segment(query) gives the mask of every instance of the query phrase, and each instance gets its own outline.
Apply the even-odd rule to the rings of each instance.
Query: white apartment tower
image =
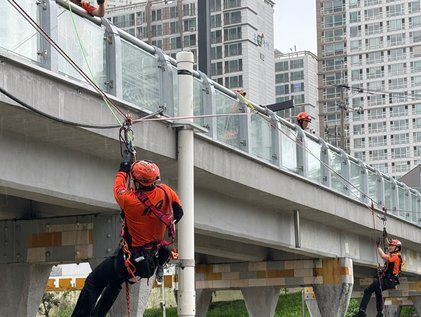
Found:
[[[326,140],[337,143],[340,138],[341,106],[345,105],[345,135],[350,153],[382,171],[398,177],[404,174],[418,164],[421,158],[421,23],[420,0],[317,0],[319,73],[319,90],[322,131]]]
[[[274,2],[270,0],[209,0],[211,15],[211,69],[207,75],[217,82],[231,89],[242,88],[246,90],[249,99],[263,105],[275,103],[275,96],[273,42],[273,10]],[[107,17],[117,26],[142,40],[158,47],[171,56],[175,57],[176,53],[182,50],[189,50],[193,52],[197,62],[198,48],[198,0],[153,1],[150,0],[112,8],[107,11]]]
[[[317,57],[312,53],[308,51],[301,51],[284,54],[279,51],[275,50],[275,86],[276,102],[281,102],[289,100],[293,100],[294,104],[294,108],[285,110],[278,111],[278,114],[292,123],[296,123],[296,115],[301,112],[305,111],[311,115],[313,119],[309,127],[317,135],[319,135],[319,119],[318,94],[317,61]]]

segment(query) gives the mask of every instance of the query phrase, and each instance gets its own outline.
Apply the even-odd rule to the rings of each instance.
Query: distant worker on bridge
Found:
[[[97,0],[97,2],[98,6],[92,6],[88,1],[80,0],[71,0],[72,2],[86,10],[89,14],[93,16],[102,17],[105,15],[105,11],[107,8],[108,0]]]
[[[395,288],[399,283],[399,278],[401,271],[402,262],[401,251],[401,242],[398,240],[393,240],[389,241],[385,238],[388,249],[388,253],[384,253],[380,246],[380,241],[377,242],[378,249],[377,250],[379,254],[385,262],[384,268],[378,278],[375,279],[373,283],[364,290],[364,295],[360,305],[359,312],[353,316],[356,317],[366,317],[366,310],[369,302],[373,293],[376,295],[376,299],[377,317],[383,317],[383,309],[384,303],[382,295],[382,291]]]
[[[114,197],[121,208],[124,219],[122,229],[122,241],[121,246],[112,257],[106,259],[91,272],[86,280],[73,313],[72,317],[105,316],[113,304],[119,293],[123,282],[134,282],[142,278],[149,278],[154,274],[158,266],[162,266],[171,258],[177,258],[177,252],[168,248],[175,238],[174,225],[182,218],[183,214],[180,199],[173,189],[164,184],[160,184],[160,171],[157,165],[149,161],[137,161],[132,164],[127,161],[122,161],[114,183]],[[134,183],[134,189],[129,189],[126,185],[129,175]],[[163,240],[167,228],[170,235],[172,242]]]

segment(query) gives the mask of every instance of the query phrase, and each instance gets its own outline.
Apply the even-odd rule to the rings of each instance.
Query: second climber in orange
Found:
[[[170,259],[178,255],[167,247],[170,243],[164,240],[165,231],[182,219],[183,213],[180,200],[176,192],[167,185],[160,183],[160,172],[158,166],[152,162],[143,160],[132,163],[123,161],[114,181],[114,196],[123,213],[125,223],[122,244],[117,253],[111,257],[107,258],[90,273],[86,280],[73,313],[72,317],[87,316],[105,316],[120,292],[122,283],[131,281],[135,278],[149,278],[154,274],[158,266],[165,264]],[[130,189],[125,185],[130,175],[134,183],[134,189]],[[171,235],[175,238],[173,230],[169,230]]]

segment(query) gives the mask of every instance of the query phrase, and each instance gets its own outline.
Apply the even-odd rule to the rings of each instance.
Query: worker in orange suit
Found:
[[[113,256],[106,259],[91,272],[86,280],[73,313],[72,317],[105,316],[118,296],[123,282],[134,282],[134,279],[151,277],[158,267],[162,267],[169,259],[177,257],[176,250],[170,250],[164,238],[165,232],[182,218],[183,212],[180,200],[176,192],[167,185],[160,183],[160,172],[158,166],[152,162],[144,160],[131,163],[126,161],[122,162],[114,182],[114,195],[124,217],[122,234],[123,238],[121,246]],[[129,189],[126,184],[130,174],[134,184],[134,189]]]

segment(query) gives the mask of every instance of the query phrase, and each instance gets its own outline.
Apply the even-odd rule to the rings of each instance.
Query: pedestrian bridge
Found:
[[[197,265],[198,311],[207,309],[207,290],[233,288],[242,289],[251,316],[270,316],[273,308],[261,311],[258,293],[272,299],[279,287],[312,286],[323,316],[332,316],[346,308],[354,283],[358,292],[356,279],[370,277],[377,264],[375,241],[383,229],[384,220],[390,235],[402,240],[405,265],[403,274],[413,286],[421,277],[421,194],[277,116],[269,110],[244,99],[198,72],[194,72],[194,109],[197,127],[194,141],[195,167],[195,244]],[[1,93],[0,98],[1,129],[0,138],[0,235],[2,276],[0,294],[11,302],[0,308],[1,316],[33,316],[53,264],[90,261],[93,265],[113,252],[119,238],[118,209],[112,194],[112,183],[120,158],[118,129],[99,129],[70,126],[39,116]],[[132,113],[135,118],[154,112],[162,105],[167,106],[162,121],[146,121],[133,125],[138,158],[154,160],[160,167],[163,180],[177,188],[177,132],[184,121],[178,118],[178,80],[175,60],[107,22],[87,16],[77,6],[70,12],[58,1],[21,1],[22,6],[89,76],[123,111]],[[0,87],[32,107],[61,119],[93,125],[116,124],[116,118],[96,91],[4,0],[0,5],[0,16],[6,28],[0,35]],[[421,291],[415,286],[411,293],[402,294],[416,304]],[[342,303],[341,296],[348,296],[343,306],[332,305],[332,300]],[[349,295],[338,294],[345,286]],[[331,309],[320,306],[327,301]],[[10,291],[16,298],[5,297]],[[22,297],[26,304],[18,305]],[[143,311],[140,299],[138,311]]]

